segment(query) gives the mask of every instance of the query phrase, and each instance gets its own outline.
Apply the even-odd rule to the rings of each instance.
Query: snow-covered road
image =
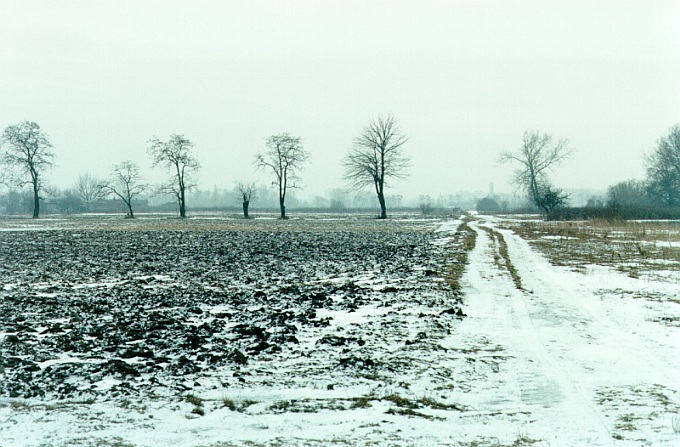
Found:
[[[467,318],[447,341],[446,348],[471,350],[480,353],[471,360],[492,363],[491,373],[481,380],[470,380],[471,389],[460,396],[460,402],[488,415],[517,413],[526,418],[485,417],[490,433],[513,430],[513,419],[520,437],[541,440],[540,444],[560,446],[649,445],[680,446],[677,423],[680,383],[680,342],[678,330],[649,320],[648,315],[651,311],[644,300],[621,299],[621,291],[655,287],[668,288],[667,293],[678,293],[677,287],[646,283],[606,270],[592,270],[585,275],[554,266],[511,231],[495,229],[493,221],[471,223],[478,233],[477,246],[470,255],[468,268],[464,280]],[[498,243],[488,230],[500,232],[507,243],[510,259],[521,279],[523,290],[517,289],[507,270],[498,268],[493,254],[498,252]]]

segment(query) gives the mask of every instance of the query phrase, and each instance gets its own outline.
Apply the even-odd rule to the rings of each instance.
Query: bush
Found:
[[[552,221],[563,220],[585,220],[596,219],[617,220],[676,220],[680,219],[680,208],[674,207],[607,207],[603,208],[595,207],[580,207],[578,208],[562,208],[554,210],[547,215],[547,219]]]
[[[489,197],[487,197],[478,201],[476,205],[476,209],[478,213],[485,214],[492,214],[497,213],[501,211],[501,207],[496,200]]]

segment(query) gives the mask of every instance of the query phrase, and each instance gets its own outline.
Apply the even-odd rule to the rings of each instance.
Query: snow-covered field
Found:
[[[673,258],[655,266],[659,274],[637,274],[584,256],[576,269],[572,258],[559,267],[550,251],[543,254],[511,230],[519,222],[481,216],[469,224],[477,236],[458,291],[451,289],[454,262],[466,248],[460,220],[394,219],[384,223],[368,218],[267,220],[191,219],[185,222],[160,218],[121,222],[94,216],[90,219],[42,221],[34,231],[22,231],[31,221],[1,221],[0,264],[0,446],[182,446],[191,447],[308,445],[595,446],[680,446],[680,285],[674,279]],[[546,243],[561,244],[571,240],[543,233]]]

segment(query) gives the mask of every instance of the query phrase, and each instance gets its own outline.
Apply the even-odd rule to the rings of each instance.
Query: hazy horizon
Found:
[[[379,114],[393,113],[409,140],[404,149],[413,161],[410,178],[392,184],[387,193],[409,196],[451,194],[460,191],[487,191],[492,182],[496,192],[510,192],[513,167],[496,165],[500,152],[519,149],[525,129],[536,129],[570,141],[576,152],[553,176],[555,185],[567,189],[603,190],[616,182],[644,176],[643,157],[680,117],[680,3],[675,1],[233,1],[0,1],[0,128],[26,120],[38,122],[54,146],[57,166],[47,175],[48,182],[61,187],[70,187],[81,173],[106,176],[112,165],[129,158],[144,167],[153,182],[164,178],[146,156],[147,140],[181,133],[192,141],[202,166],[198,176],[199,189],[231,188],[236,180],[268,183],[267,174],[256,170],[253,162],[268,136],[285,131],[301,137],[312,158],[303,171],[304,196],[322,195],[343,185],[341,161],[360,129]]]

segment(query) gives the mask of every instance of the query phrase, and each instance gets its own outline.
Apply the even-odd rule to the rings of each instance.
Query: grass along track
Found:
[[[587,265],[599,265],[614,268],[635,278],[643,276],[676,282],[680,281],[680,221],[643,222],[639,221],[615,221],[597,220],[578,222],[545,222],[533,220],[511,219],[502,221],[501,227],[511,229],[529,242],[548,257],[553,265],[566,266],[578,271],[583,271]]]

